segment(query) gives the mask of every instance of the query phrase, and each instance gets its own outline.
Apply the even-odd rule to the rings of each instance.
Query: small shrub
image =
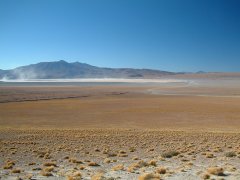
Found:
[[[53,176],[53,174],[51,172],[41,171],[40,175],[41,174],[43,176],[50,177],[48,176]]]
[[[55,162],[47,162],[42,165],[47,166],[52,166],[56,167],[57,166]]]
[[[166,170],[167,171],[165,167],[159,167],[156,171],[157,173],[162,174],[166,174]]]
[[[107,178],[105,178],[103,173],[98,173],[94,175],[91,177],[91,180],[103,180]]]
[[[207,172],[210,174],[218,176],[223,176],[224,174],[224,169],[220,167],[211,167],[207,169]]]
[[[157,166],[157,161],[156,160],[152,160],[148,162],[148,165],[153,166]]]
[[[233,152],[229,152],[225,153],[225,156],[228,157],[235,157],[236,155],[236,153],[232,151]]]
[[[87,164],[89,165],[87,166],[101,166],[95,162],[91,162]]]
[[[124,170],[124,165],[123,164],[119,164],[119,165],[113,167],[112,170],[115,171]]]
[[[213,158],[215,156],[211,153],[206,153],[206,158]]]
[[[104,163],[109,163],[107,164],[111,163],[111,159],[107,158],[105,160],[104,158]]]
[[[179,155],[179,152],[175,151],[169,151],[164,153],[163,152],[162,157],[167,158],[173,158],[171,157],[175,156]]]
[[[83,166],[80,166],[79,169],[81,170],[83,170],[87,167]]]
[[[52,172],[54,170],[54,166],[50,166],[43,169],[45,170],[43,171],[48,172]]]
[[[69,180],[81,180],[82,175],[81,174],[80,172],[76,172],[72,175],[70,175],[66,178]]]
[[[159,174],[147,173],[145,174],[144,174],[140,176],[139,176],[138,180],[160,180],[160,175]]]
[[[210,175],[207,173],[206,173],[202,175],[202,177],[204,180],[209,179],[210,179]]]
[[[35,165],[37,164],[34,162],[32,162],[27,164],[30,166]]]
[[[21,170],[19,169],[14,169],[10,172],[15,173],[21,173]]]

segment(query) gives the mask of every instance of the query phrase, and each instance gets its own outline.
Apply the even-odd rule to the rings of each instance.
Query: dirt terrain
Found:
[[[228,81],[227,85],[217,81],[207,83],[202,80],[195,82],[159,85],[153,84],[143,85],[88,86],[84,87],[76,86],[33,87],[21,86],[17,87],[4,86],[0,87],[0,179],[90,179],[94,180],[101,179],[137,179],[141,180],[158,179],[240,179],[240,90],[238,86],[238,81],[232,82]]]
[[[139,179],[143,176],[155,176],[155,179],[172,179],[203,179],[209,177],[213,178],[236,179],[240,179],[240,166],[239,162],[240,154],[240,135],[237,133],[225,133],[207,132],[157,130],[109,129],[63,130],[54,130],[50,129],[46,130],[23,129],[19,130],[9,129],[1,129],[1,175],[2,179],[9,179],[12,177],[19,177],[23,179],[60,179],[95,179],[99,178],[93,176],[100,176],[99,179]],[[142,179],[152,179],[150,178],[142,177]]]

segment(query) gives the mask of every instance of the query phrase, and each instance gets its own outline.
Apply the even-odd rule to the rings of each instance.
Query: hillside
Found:
[[[164,71],[148,69],[143,69],[121,68],[104,68],[98,67],[83,63],[78,62],[70,63],[65,61],[61,60],[60,61],[50,62],[42,62],[25,66],[18,67],[14,69],[8,70],[0,70],[0,78],[11,79],[43,79],[76,78],[158,78],[164,75],[172,75],[176,73]]]

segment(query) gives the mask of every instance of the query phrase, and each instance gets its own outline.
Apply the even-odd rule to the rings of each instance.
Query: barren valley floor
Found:
[[[191,84],[124,86],[91,86],[81,87],[77,86],[51,87],[4,86],[0,88],[0,179],[14,179],[18,178],[27,179],[102,179],[152,179],[205,179],[210,178],[221,179],[240,179],[240,89],[237,85],[227,86],[209,84]]]

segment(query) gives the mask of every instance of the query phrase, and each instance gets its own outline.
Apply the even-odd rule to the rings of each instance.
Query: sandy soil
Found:
[[[14,177],[38,179],[63,179],[80,176],[84,179],[94,179],[94,175],[102,176],[102,179],[134,179],[138,179],[141,175],[153,173],[157,179],[182,179],[202,179],[209,176],[213,178],[221,177],[225,179],[240,179],[240,166],[239,162],[240,154],[240,133],[234,133],[196,132],[190,131],[186,132],[182,131],[138,130],[128,129],[99,129],[77,130],[29,130],[23,129],[19,130],[7,129],[1,129],[1,156],[1,174],[2,179],[9,179]],[[224,169],[220,172],[211,171],[210,167],[217,167]]]
[[[238,81],[232,82],[228,81],[227,85],[215,80],[212,82],[199,80],[193,83],[164,85],[110,86],[74,87],[0,87],[0,179],[14,179],[18,178],[27,179],[102,179],[178,179],[182,180],[189,179],[240,179],[240,103]]]

